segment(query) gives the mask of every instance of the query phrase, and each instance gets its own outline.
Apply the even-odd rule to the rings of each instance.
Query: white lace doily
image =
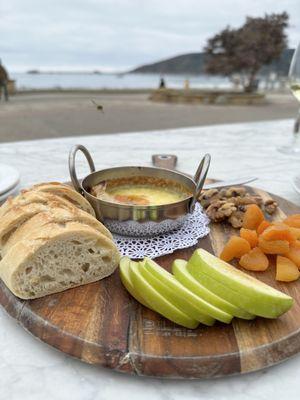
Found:
[[[132,237],[113,234],[115,242],[121,254],[135,259],[141,259],[145,257],[156,258],[156,257],[172,253],[176,250],[190,247],[196,244],[200,238],[205,237],[209,232],[209,219],[203,211],[199,203],[197,203],[194,211],[180,228],[171,232],[152,237]]]

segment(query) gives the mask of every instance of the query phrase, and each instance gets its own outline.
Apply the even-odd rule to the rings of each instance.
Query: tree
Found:
[[[255,90],[255,85],[257,74],[262,66],[270,64],[274,60],[278,59],[283,51],[287,46],[287,36],[284,30],[287,28],[289,16],[286,12],[279,14],[266,15],[262,18],[257,18],[247,17],[244,25],[238,29],[233,29],[229,26],[208,40],[207,44],[204,50],[206,55],[205,66],[206,73],[218,75],[230,76],[235,73],[240,73],[244,78],[244,90],[248,92]]]

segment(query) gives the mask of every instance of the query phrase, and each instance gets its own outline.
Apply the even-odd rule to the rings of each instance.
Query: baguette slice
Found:
[[[10,248],[16,244],[17,242],[25,239],[29,239],[37,232],[41,232],[48,229],[48,225],[55,223],[63,226],[69,222],[79,222],[87,225],[98,231],[111,240],[113,239],[111,234],[104,225],[91,215],[77,208],[70,210],[54,207],[49,207],[48,210],[40,212],[30,218],[20,225],[19,225],[17,229],[13,231],[3,245],[1,253],[3,257]]]
[[[66,201],[66,204],[64,203],[53,201],[32,203],[26,201],[23,205],[19,206],[17,205],[10,208],[0,219],[0,255],[2,254],[2,250],[6,243],[10,237],[18,228],[20,226],[28,220],[37,214],[41,212],[45,212],[53,208],[62,207],[71,212],[75,213],[80,210],[75,207],[70,203]]]
[[[49,182],[45,183],[38,184],[33,186],[31,190],[50,193],[61,197],[69,201],[74,205],[79,208],[89,213],[94,216],[95,216],[94,210],[88,201],[80,194],[71,187],[71,186],[56,182]]]
[[[67,200],[61,197],[46,192],[42,192],[27,190],[22,190],[20,194],[15,197],[9,197],[6,201],[0,208],[0,218],[4,217],[8,211],[9,212],[13,207],[24,206],[29,204],[38,203],[46,205],[49,205],[50,202],[55,203],[60,207],[69,209],[76,208],[74,205]]]
[[[32,217],[38,213],[49,210],[49,206],[44,204],[38,203],[32,203],[34,204],[29,204],[22,206],[15,206],[10,209],[0,220],[0,255],[3,248],[13,232],[22,224]]]
[[[119,263],[119,252],[111,240],[89,226],[75,222],[69,222],[63,227],[58,224],[49,224],[46,230],[32,234],[30,240],[23,240],[18,242],[10,248],[0,263],[0,277],[11,291],[17,296],[23,299],[32,299],[63,291],[67,289],[99,280],[113,273]]]
[[[30,218],[41,212],[45,212],[54,208],[60,208],[73,213],[74,217],[73,220],[76,220],[76,216],[80,221],[84,212],[86,220],[90,215],[90,224],[94,225],[97,224],[99,230],[102,230],[102,233],[111,238],[113,237],[108,230],[98,221],[94,217],[77,207],[69,201],[63,198],[47,192],[41,192],[29,190],[25,190],[14,198],[8,199],[0,208],[0,256],[2,247],[3,248],[13,232]],[[72,217],[66,217],[69,219]]]

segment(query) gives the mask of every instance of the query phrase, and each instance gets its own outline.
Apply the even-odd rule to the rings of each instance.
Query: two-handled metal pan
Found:
[[[110,168],[96,171],[93,160],[88,150],[83,145],[75,145],[71,150],[69,156],[69,168],[71,179],[75,189],[85,197],[90,203],[94,209],[98,219],[105,224],[110,231],[119,234],[131,236],[152,236],[171,231],[180,227],[186,219],[189,213],[193,212],[198,197],[203,187],[210,163],[210,155],[206,154],[201,161],[193,179],[179,172],[164,168],[140,166],[123,166]],[[120,204],[100,199],[91,194],[91,188],[103,181],[129,177],[147,177],[163,179],[174,182],[178,185],[183,187],[191,194],[182,200],[172,203],[160,205],[130,205]],[[91,173],[84,178],[80,183],[76,175],[75,160],[77,151],[83,152],[90,166]]]

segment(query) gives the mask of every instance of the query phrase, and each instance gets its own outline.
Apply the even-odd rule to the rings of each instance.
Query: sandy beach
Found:
[[[83,135],[163,129],[229,123],[269,120],[292,118],[296,116],[299,105],[290,93],[282,94],[268,94],[266,105],[246,106],[174,104],[154,103],[148,100],[150,92],[144,91],[98,91],[69,91],[61,92],[41,91],[37,92],[21,93],[11,97],[9,103],[0,102],[0,142]],[[104,112],[98,109],[91,99],[103,106]]]

